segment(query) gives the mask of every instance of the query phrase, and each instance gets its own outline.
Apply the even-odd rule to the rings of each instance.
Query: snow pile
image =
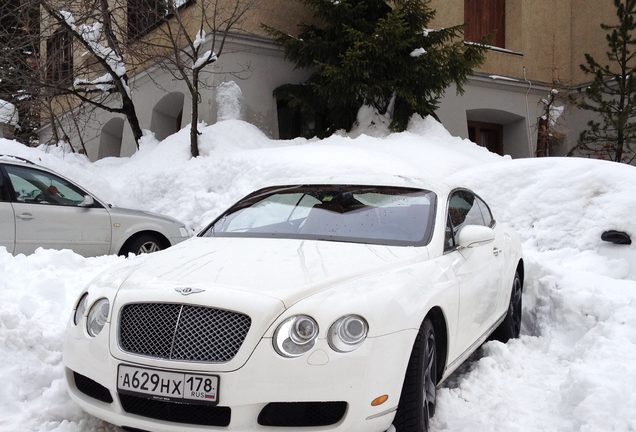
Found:
[[[206,33],[205,30],[201,29],[197,33],[195,38],[193,42],[193,45],[194,49],[198,49],[203,42],[205,42],[206,37]]]
[[[19,120],[18,116],[18,112],[15,106],[9,102],[4,100],[0,99],[0,124],[2,123],[14,126],[17,126]]]
[[[494,155],[464,139],[453,137],[435,120],[415,117],[405,133],[371,136],[360,133],[356,138],[339,134],[323,140],[278,141],[269,139],[255,127],[239,120],[227,120],[201,129],[201,158],[189,158],[188,128],[160,142],[147,135],[139,152],[130,158],[107,158],[91,164],[84,156],[28,148],[9,140],[0,140],[0,152],[29,158],[64,174],[115,204],[166,213],[199,229],[244,194],[273,183],[291,183],[298,177],[369,173],[446,177],[471,187],[490,204],[497,219],[514,226],[524,241],[526,276],[522,338],[505,345],[491,341],[440,390],[433,431],[636,431],[636,392],[636,281],[636,245],[620,246],[600,242],[601,232],[612,229],[628,232],[636,242],[636,201],[632,190],[636,180],[636,167],[583,159],[558,159],[511,160]],[[41,251],[30,257],[13,257],[0,249],[0,341],[5,348],[0,354],[0,377],[5,386],[0,392],[0,430],[89,431],[104,426],[70,404],[62,389],[61,343],[63,329],[76,295],[92,276],[121,258],[84,259],[69,252]]]
[[[82,38],[88,48],[90,53],[101,59],[107,64],[110,71],[94,80],[78,79],[74,80],[74,88],[93,85],[100,91],[107,92],[114,88],[114,78],[116,78],[124,88],[129,97],[132,95],[125,76],[127,72],[120,54],[113,49],[98,42],[102,39],[103,23],[97,22],[77,26],[75,18],[71,12],[62,10],[58,12],[60,17],[70,29]],[[111,70],[114,75],[111,75]]]
[[[94,430],[99,422],[86,416],[68,399],[63,379],[62,350],[64,328],[78,294],[87,283],[100,272],[124,258],[110,256],[86,259],[68,251],[38,250],[34,255],[13,257],[0,247],[0,347],[0,379],[3,384],[0,388],[0,431],[25,431],[48,430],[65,431]]]
[[[83,155],[46,153],[47,147],[32,149],[8,140],[0,141],[0,153],[11,154],[27,158],[67,176],[108,202],[118,206],[148,210],[166,214],[181,220],[195,229],[205,226],[213,218],[247,193],[274,182],[287,184],[294,178],[339,174],[345,171],[351,175],[369,173],[400,173],[422,177],[444,176],[462,169],[500,160],[499,156],[460,138],[453,137],[436,120],[419,118],[410,125],[409,131],[384,137],[371,137],[364,135],[354,138],[336,135],[323,140],[296,139],[291,141],[271,140],[255,126],[239,120],[227,120],[200,129],[200,150],[202,158],[190,159],[188,127],[160,142],[146,136],[140,150],[130,158],[106,158],[91,164]],[[409,161],[418,161],[418,166],[414,165]]]
[[[464,371],[440,392],[438,410],[433,423],[435,431],[467,432],[477,430],[508,431],[636,431],[636,395],[632,389],[636,381],[636,259],[636,245],[621,246],[600,242],[603,230],[614,229],[627,232],[636,241],[636,203],[631,186],[636,180],[636,169],[627,165],[584,159],[548,158],[497,163],[465,171],[455,176],[477,190],[489,203],[498,219],[512,224],[523,238],[527,277],[524,298],[523,338],[504,345],[494,341],[488,344],[475,356],[480,358],[464,367]]]
[[[192,67],[192,69],[200,69],[206,65],[215,62],[218,58],[216,54],[212,50],[208,50],[202,54],[194,63]]]
[[[415,49],[409,54],[411,58],[412,57],[415,58],[419,57],[423,55],[427,52],[424,48],[420,47]]]
[[[234,120],[241,120],[241,103],[243,95],[239,86],[233,81],[229,81],[220,84],[216,90],[217,114],[217,121]]]

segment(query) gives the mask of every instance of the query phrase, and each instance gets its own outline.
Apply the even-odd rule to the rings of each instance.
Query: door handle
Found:
[[[16,216],[16,217],[23,220],[30,220],[34,218],[32,214],[30,213],[23,213]]]
[[[494,247],[493,250],[493,254],[494,256],[498,256],[502,251],[502,250],[496,247]]]

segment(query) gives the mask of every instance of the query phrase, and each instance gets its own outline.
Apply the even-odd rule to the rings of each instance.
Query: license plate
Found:
[[[123,393],[159,400],[217,405],[218,400],[219,377],[214,375],[195,374],[157,370],[123,365],[119,365],[118,372],[118,390]]]

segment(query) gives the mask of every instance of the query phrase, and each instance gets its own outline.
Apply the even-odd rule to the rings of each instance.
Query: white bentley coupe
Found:
[[[377,181],[306,182],[258,190],[237,202],[194,238],[159,253],[139,256],[98,277],[80,294],[68,326],[63,354],[70,397],[89,413],[130,430],[167,431],[373,431],[426,432],[435,410],[436,388],[489,337],[505,341],[520,334],[524,266],[517,234],[495,219],[486,203],[469,189],[423,180],[392,177]]]

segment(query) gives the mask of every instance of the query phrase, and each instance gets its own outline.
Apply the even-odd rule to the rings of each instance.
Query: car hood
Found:
[[[139,210],[118,207],[112,206],[108,210],[112,216],[140,216],[145,218],[149,217],[160,220],[164,222],[177,224],[182,226],[184,224],[177,219],[164,215],[147,211]]]
[[[240,238],[195,238],[159,253],[152,254],[141,261],[120,288],[120,294],[142,287],[167,286],[173,289],[187,287],[216,291],[233,292],[238,296],[254,294],[278,300],[288,307],[302,299],[349,279],[388,269],[415,259],[422,260],[428,257],[427,249],[423,247],[403,247],[322,241],[286,239]],[[202,299],[207,295],[196,295]]]
[[[243,366],[263,336],[285,310],[300,300],[354,278],[402,265],[414,259],[425,259],[428,255],[425,248],[399,247],[318,241],[279,239],[225,238],[202,238],[196,237],[163,251],[135,258],[105,277],[119,286],[114,303],[112,321],[118,324],[124,305],[132,303],[177,303],[218,308],[245,314],[251,318],[250,329],[236,357],[227,363],[214,365],[217,371],[231,371]],[[121,350],[115,330],[111,335],[111,354],[123,361],[139,361],[135,355]],[[189,362],[188,369],[205,371],[209,365]],[[155,363],[156,366],[174,367],[170,361]]]

